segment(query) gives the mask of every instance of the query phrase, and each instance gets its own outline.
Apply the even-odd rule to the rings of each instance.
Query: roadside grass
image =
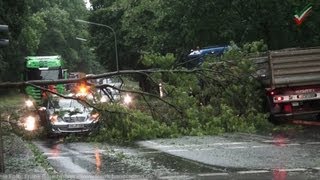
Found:
[[[23,104],[24,96],[24,95],[18,92],[11,92],[13,93],[9,93],[4,95],[0,95],[0,110],[3,109],[7,109],[16,108],[22,105]]]
[[[51,166],[49,162],[43,154],[33,143],[29,141],[27,144],[29,148],[33,153],[34,155],[34,159],[37,164],[42,167],[43,167],[50,177],[51,179],[58,180],[62,180],[63,178],[59,176],[59,173]]]
[[[22,146],[28,149],[32,152],[33,156],[32,160],[26,165],[23,164],[19,166],[25,167],[27,171],[29,167],[35,167],[38,165],[42,167],[47,173],[51,179],[57,179],[59,180],[64,178],[59,178],[57,173],[49,163],[45,157],[37,147],[29,140],[36,137],[33,132],[27,132],[22,129],[18,126],[16,124],[19,119],[20,113],[22,113],[21,109],[23,109],[24,102],[25,98],[24,94],[23,94],[16,91],[0,95],[0,112],[2,117],[8,114],[11,114],[14,126],[12,127],[7,123],[3,123],[2,128],[4,133],[8,134],[13,133],[19,136],[24,140]],[[16,163],[24,163],[20,160],[18,161],[14,159],[12,160],[9,159],[9,165],[12,166]],[[14,151],[11,147],[8,153],[13,153]],[[7,148],[9,147],[4,147]]]

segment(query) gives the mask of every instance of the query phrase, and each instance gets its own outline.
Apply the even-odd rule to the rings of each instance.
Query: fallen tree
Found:
[[[135,99],[134,105],[129,108],[117,103],[93,103],[88,100],[72,97],[95,108],[100,114],[102,118],[101,127],[96,136],[89,137],[90,140],[99,141],[107,140],[116,141],[130,141],[138,139],[144,139],[162,137],[170,137],[182,135],[208,135],[227,132],[254,132],[258,130],[268,129],[270,125],[267,120],[267,116],[263,110],[263,93],[259,83],[252,75],[255,69],[252,61],[248,60],[247,54],[240,51],[236,51],[226,55],[224,59],[218,59],[219,64],[215,58],[208,58],[205,64],[199,68],[190,70],[182,68],[173,69],[169,69],[158,64],[150,69],[142,70],[126,70],[93,75],[77,79],[65,79],[50,81],[42,81],[8,82],[0,83],[0,88],[19,88],[27,86],[32,86],[42,90],[59,96],[65,98],[71,98],[61,94],[57,93],[43,87],[44,85],[53,84],[86,83],[94,89],[103,89],[110,88],[125,93],[133,94]],[[150,92],[135,89],[119,88],[109,84],[89,84],[88,80],[101,78],[124,77],[132,77],[138,75],[142,75],[147,77],[152,84],[156,87],[156,91]],[[161,98],[158,90],[160,82],[165,93]],[[163,60],[167,58],[160,55],[155,55],[152,60],[157,61],[157,56]],[[234,62],[226,61],[232,58]],[[254,93],[255,98],[251,98]]]

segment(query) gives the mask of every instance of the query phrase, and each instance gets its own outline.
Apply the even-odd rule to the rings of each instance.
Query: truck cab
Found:
[[[25,58],[25,62],[24,81],[37,80],[52,80],[63,79],[64,75],[62,67],[62,60],[60,56],[29,56]],[[43,95],[44,95],[42,91],[31,86],[27,86],[25,90],[26,94],[30,97],[39,105],[43,103]],[[54,90],[60,93],[63,93],[65,89],[63,85],[55,85],[50,87],[54,87]],[[47,88],[49,87],[44,87]]]

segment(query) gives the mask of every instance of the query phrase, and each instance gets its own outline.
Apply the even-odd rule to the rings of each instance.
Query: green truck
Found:
[[[66,75],[65,70],[62,69],[62,60],[60,56],[29,56],[25,58],[25,60],[24,81],[37,80],[51,80],[64,79]],[[44,103],[44,99],[45,93],[38,89],[31,86],[27,86],[25,89],[26,94],[35,101],[37,105],[41,105]],[[64,85],[60,84],[59,85],[51,86],[46,86],[45,88],[56,91],[59,93],[64,93],[65,89]]]

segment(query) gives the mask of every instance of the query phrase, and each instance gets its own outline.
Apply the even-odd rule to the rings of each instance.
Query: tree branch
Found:
[[[141,91],[128,90],[117,88],[117,87],[106,84],[102,85],[98,85],[94,87],[99,88],[112,88],[121,92],[125,92],[130,93],[139,94],[143,96],[149,96],[157,99],[167,104],[181,114],[183,114],[181,110],[176,107],[176,106],[165,100],[154,94],[149,93]]]
[[[50,85],[63,84],[74,83],[85,82],[88,80],[93,79],[97,79],[102,78],[111,77],[119,75],[138,74],[159,73],[194,73],[199,71],[203,71],[202,69],[184,70],[185,69],[179,70],[168,70],[152,69],[148,69],[146,70],[125,70],[117,72],[111,72],[95,75],[89,75],[85,77],[81,78],[73,79],[69,79],[49,80],[33,80],[22,82],[4,82],[0,83],[0,89],[15,88],[19,88],[24,87],[31,84],[40,86],[43,85]]]
[[[125,112],[115,111],[110,111],[102,109],[97,108],[96,106],[81,98],[69,96],[63,95],[59,93],[53,91],[36,85],[29,83],[26,84],[36,88],[50,93],[66,99],[72,99],[83,102],[84,103],[90,107],[91,107],[96,110],[99,111],[106,111],[110,113],[123,113]],[[125,114],[127,114],[126,112]]]

